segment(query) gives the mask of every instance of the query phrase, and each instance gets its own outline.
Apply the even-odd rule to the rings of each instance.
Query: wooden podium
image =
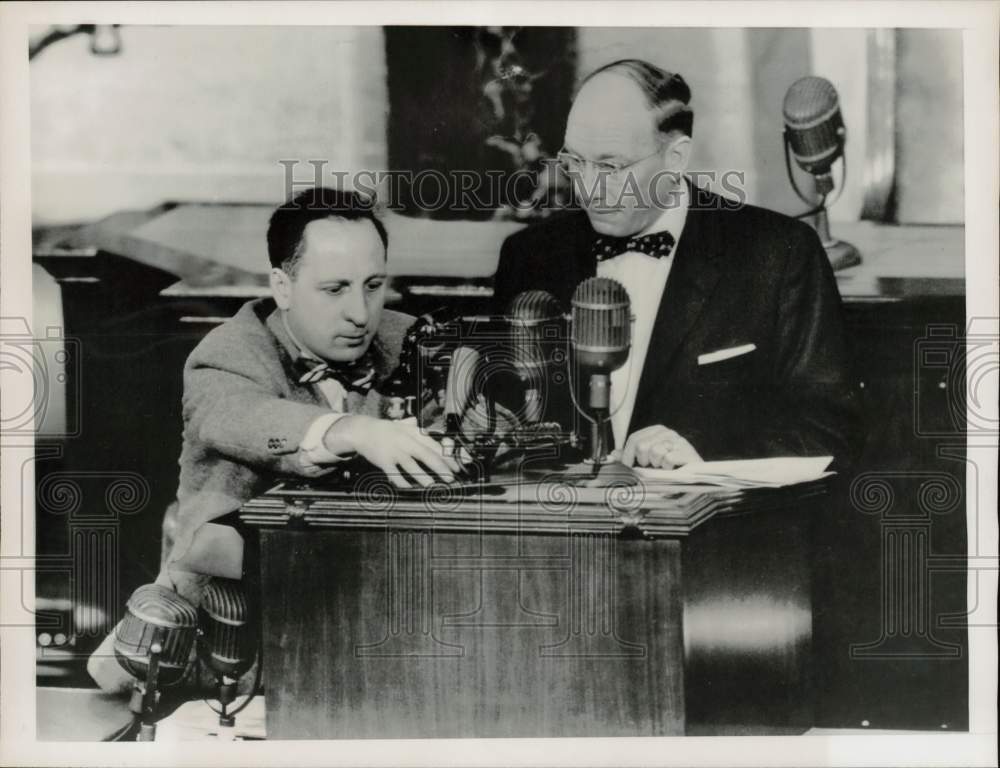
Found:
[[[268,739],[646,736],[734,733],[800,733],[812,725],[810,682],[812,618],[808,530],[823,483],[745,491],[649,484],[599,489],[572,487],[558,481],[487,487],[441,488],[422,493],[395,491],[384,478],[373,477],[345,490],[282,484],[245,506],[240,514],[260,563]]]

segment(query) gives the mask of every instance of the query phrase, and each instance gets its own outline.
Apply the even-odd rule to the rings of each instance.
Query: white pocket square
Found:
[[[699,365],[707,365],[747,354],[755,350],[756,348],[755,344],[751,343],[735,347],[723,349],[699,355],[697,359]]]

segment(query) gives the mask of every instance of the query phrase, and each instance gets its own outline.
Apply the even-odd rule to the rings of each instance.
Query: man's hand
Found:
[[[396,421],[383,420],[363,415],[349,415],[338,420],[327,432],[323,443],[335,456],[355,451],[384,472],[393,484],[401,488],[411,487],[403,472],[425,487],[441,481],[453,482],[460,466],[446,454],[441,444],[419,430],[415,419]]]
[[[668,469],[701,460],[700,456],[687,440],[676,432],[662,425],[654,425],[637,431],[628,437],[620,460],[627,466],[635,465]]]

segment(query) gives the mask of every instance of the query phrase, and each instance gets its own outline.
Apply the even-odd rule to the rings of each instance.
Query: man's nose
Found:
[[[345,318],[357,326],[366,326],[369,319],[369,309],[365,295],[363,290],[351,291],[345,302],[343,313]]]
[[[606,200],[609,194],[609,182],[607,175],[598,170],[592,162],[586,162],[580,172],[577,194],[586,208],[602,208],[606,206]]]

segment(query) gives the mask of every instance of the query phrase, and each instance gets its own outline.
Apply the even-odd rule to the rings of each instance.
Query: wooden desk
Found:
[[[554,483],[424,497],[397,494],[383,482],[348,493],[280,486],[244,507],[241,519],[258,532],[269,738],[356,738],[650,736],[710,733],[800,733],[813,724],[809,682],[811,614],[808,526],[821,485],[746,494],[718,490],[695,493],[653,484],[635,489],[580,489]]]

